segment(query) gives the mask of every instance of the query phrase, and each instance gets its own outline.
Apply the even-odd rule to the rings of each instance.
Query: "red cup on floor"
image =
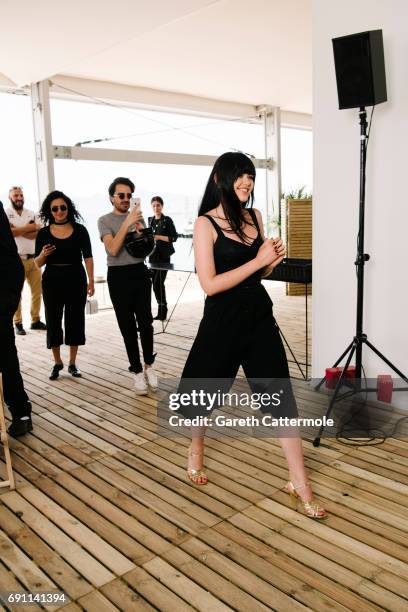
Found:
[[[334,368],[326,368],[325,372],[326,380],[326,387],[330,389],[334,389],[335,388],[342,371],[342,368],[336,367]]]
[[[391,403],[392,399],[393,387],[393,381],[391,375],[378,375],[377,380],[377,399],[384,402]]]

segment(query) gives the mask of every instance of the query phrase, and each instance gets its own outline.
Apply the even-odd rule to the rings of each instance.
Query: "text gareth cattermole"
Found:
[[[215,405],[219,406],[224,404],[228,404],[244,406],[250,406],[253,410],[257,410],[262,407],[273,406],[277,406],[281,404],[280,393],[275,393],[271,394],[265,393],[221,393],[220,391],[212,393],[208,393],[201,389],[200,391],[194,390],[188,393],[171,393],[169,396],[169,410],[176,411],[182,406],[198,406],[204,408],[209,411],[213,409]]]

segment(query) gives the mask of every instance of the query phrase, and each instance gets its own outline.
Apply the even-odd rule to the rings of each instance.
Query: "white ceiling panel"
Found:
[[[311,59],[311,0],[180,0],[148,2],[144,0],[101,0],[71,1],[61,13],[62,2],[48,0],[13,2],[8,0],[3,2],[0,32],[1,72],[18,84],[23,85],[60,74],[255,105],[270,104],[295,112],[310,113],[312,108]],[[13,22],[18,24],[18,30],[10,28]]]
[[[75,66],[79,68],[85,59],[92,58],[98,63],[97,57],[102,53],[108,54],[126,41],[146,33],[217,1],[213,0],[156,0],[149,2],[144,0],[44,0],[3,0],[0,4],[0,71],[20,87],[63,72],[69,67]]]

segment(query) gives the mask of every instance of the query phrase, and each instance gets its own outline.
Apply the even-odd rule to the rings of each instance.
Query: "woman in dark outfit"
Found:
[[[170,263],[170,257],[175,252],[173,244],[177,239],[178,235],[173,222],[171,218],[163,214],[163,200],[160,196],[156,196],[151,199],[151,204],[154,212],[154,216],[148,218],[149,225],[152,227],[157,247],[149,259],[149,263]],[[167,270],[151,270],[153,289],[158,305],[158,315],[153,319],[166,321],[167,315],[167,305],[165,287],[165,281],[167,274]]]
[[[255,387],[251,379],[279,380],[285,390],[286,401],[278,409],[269,407],[261,411],[272,412],[274,417],[284,416],[297,417],[297,409],[290,383],[286,354],[272,313],[272,303],[260,280],[283,260],[284,248],[281,239],[264,239],[261,212],[252,208],[255,168],[251,160],[242,153],[225,153],[216,162],[208,181],[194,229],[195,264],[201,286],[207,295],[203,318],[183,371],[180,386],[184,393],[193,380],[204,379],[209,386],[219,384],[224,392],[228,392],[241,364],[253,392]],[[288,464],[290,476],[286,489],[295,505],[300,502],[305,515],[317,519],[325,518],[326,511],[313,500],[311,486],[305,469],[301,439],[296,432],[296,437],[279,437]],[[203,428],[193,428],[188,460],[188,477],[194,484],[205,485],[209,480],[203,470],[204,440]],[[192,417],[198,412],[191,405],[178,410],[183,416]]]
[[[91,297],[94,293],[93,260],[89,235],[85,227],[78,222],[81,217],[70,198],[60,191],[53,191],[45,198],[40,211],[40,217],[46,225],[37,234],[35,253],[38,267],[47,264],[42,278],[43,296],[47,326],[47,348],[52,350],[55,363],[50,373],[49,380],[55,380],[63,368],[60,347],[64,340],[62,320],[64,314],[65,342],[70,348],[68,372],[75,377],[82,377],[81,373],[76,366],[76,357],[79,345],[85,345],[85,309],[87,294]],[[85,263],[87,275],[82,264],[83,259]]]

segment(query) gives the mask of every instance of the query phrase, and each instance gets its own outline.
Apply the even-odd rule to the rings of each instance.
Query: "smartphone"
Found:
[[[139,197],[135,197],[130,199],[132,200],[130,201],[132,209],[136,209],[141,210],[141,198]],[[146,226],[144,219],[142,218],[140,223],[141,223],[143,228],[147,227]]]
[[[131,207],[141,209],[141,198],[139,197],[132,197],[130,201]]]

